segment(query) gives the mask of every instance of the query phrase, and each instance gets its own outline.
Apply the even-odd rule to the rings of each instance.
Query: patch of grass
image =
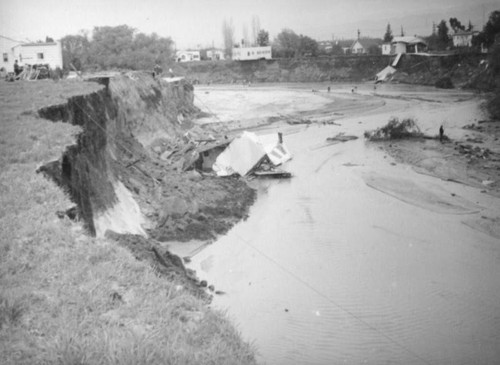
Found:
[[[377,141],[390,140],[410,138],[417,138],[424,137],[414,119],[409,118],[403,119],[401,122],[397,117],[392,117],[386,125],[377,129],[373,131],[365,131],[364,136],[367,139],[371,141]]]
[[[19,321],[23,312],[23,307],[19,300],[14,300],[7,298],[0,294],[0,329],[6,326],[16,325]]]

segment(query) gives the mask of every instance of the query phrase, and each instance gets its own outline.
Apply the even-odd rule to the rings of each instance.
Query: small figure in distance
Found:
[[[327,88],[328,94],[331,90],[331,88],[329,85]]]
[[[22,69],[21,68],[18,63],[18,60],[15,60],[14,67],[14,72],[16,77],[20,74]]]
[[[444,129],[442,124],[439,129],[439,138],[441,143],[443,142],[444,134]]]

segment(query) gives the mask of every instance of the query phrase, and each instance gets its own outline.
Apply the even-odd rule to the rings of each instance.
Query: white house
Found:
[[[200,61],[200,52],[198,51],[177,51],[176,54],[176,62],[181,62]]]
[[[0,52],[2,55],[0,66],[2,68],[8,72],[13,72],[13,66],[16,59],[17,59],[14,53],[14,48],[20,43],[5,36],[0,36]]]
[[[31,65],[40,64],[49,64],[50,68],[54,69],[58,67],[62,69],[63,67],[62,48],[60,42],[49,42],[45,43],[24,43],[15,47],[15,51],[18,55],[18,58],[21,65],[27,64]]]
[[[427,44],[422,38],[414,36],[403,36],[399,37],[394,37],[391,43],[393,49],[391,53],[399,54],[400,53],[424,53],[427,49]]]
[[[479,32],[471,31],[467,31],[459,30],[458,32],[452,35],[453,45],[455,47],[472,47],[472,38]]]
[[[375,51],[376,50],[381,48],[382,41],[381,39],[371,38],[357,38],[359,39],[355,40],[351,47],[351,53],[354,54],[368,54]]]
[[[235,60],[241,60],[239,61],[247,60],[272,59],[272,53],[271,46],[264,46],[262,47],[240,47],[232,49],[232,59]]]
[[[391,43],[383,43],[382,46],[382,54],[385,55],[390,55],[391,53]]]
[[[207,58],[211,60],[223,60],[225,59],[224,50],[214,49],[212,50],[208,50],[207,53]]]
[[[59,68],[63,68],[62,48],[60,42],[32,43],[23,43],[0,35],[0,53],[2,53],[2,62],[0,66],[4,68],[8,72],[13,72],[13,66],[15,61],[17,60],[20,66],[40,64],[48,64],[51,69]]]

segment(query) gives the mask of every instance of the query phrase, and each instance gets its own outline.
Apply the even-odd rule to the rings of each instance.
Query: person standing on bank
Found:
[[[439,137],[441,144],[443,141],[444,133],[444,129],[442,124],[439,129]]]
[[[19,65],[17,60],[15,60],[14,66],[14,70],[15,76],[18,76],[21,72],[21,67]]]

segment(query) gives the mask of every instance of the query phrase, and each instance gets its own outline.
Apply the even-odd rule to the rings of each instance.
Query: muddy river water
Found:
[[[271,364],[488,364],[500,363],[500,241],[463,223],[469,219],[480,219],[481,213],[500,214],[500,201],[475,188],[417,173],[409,165],[397,164],[376,145],[364,141],[362,132],[385,124],[390,116],[414,117],[425,132],[437,130],[442,122],[451,137],[461,135],[461,126],[481,117],[477,100],[467,93],[438,91],[434,89],[384,85],[374,90],[372,85],[359,85],[355,94],[349,85],[334,88],[327,94],[325,85],[319,85],[315,94],[307,87],[215,88],[197,90],[200,107],[241,120],[250,119],[254,109],[260,117],[276,114],[276,104],[282,115],[300,110],[323,110],[315,117],[333,120],[338,124],[291,125],[275,123],[256,132],[283,131],[286,144],[295,157],[283,167],[294,174],[289,180],[261,180],[252,182],[258,190],[258,198],[247,220],[237,225],[225,236],[193,255],[191,266],[199,276],[227,294],[214,296],[213,307],[226,310],[246,339],[253,342],[258,350],[260,362]],[[361,137],[353,141],[329,144],[325,139],[340,132]],[[231,94],[238,98],[240,106],[231,110]]]

